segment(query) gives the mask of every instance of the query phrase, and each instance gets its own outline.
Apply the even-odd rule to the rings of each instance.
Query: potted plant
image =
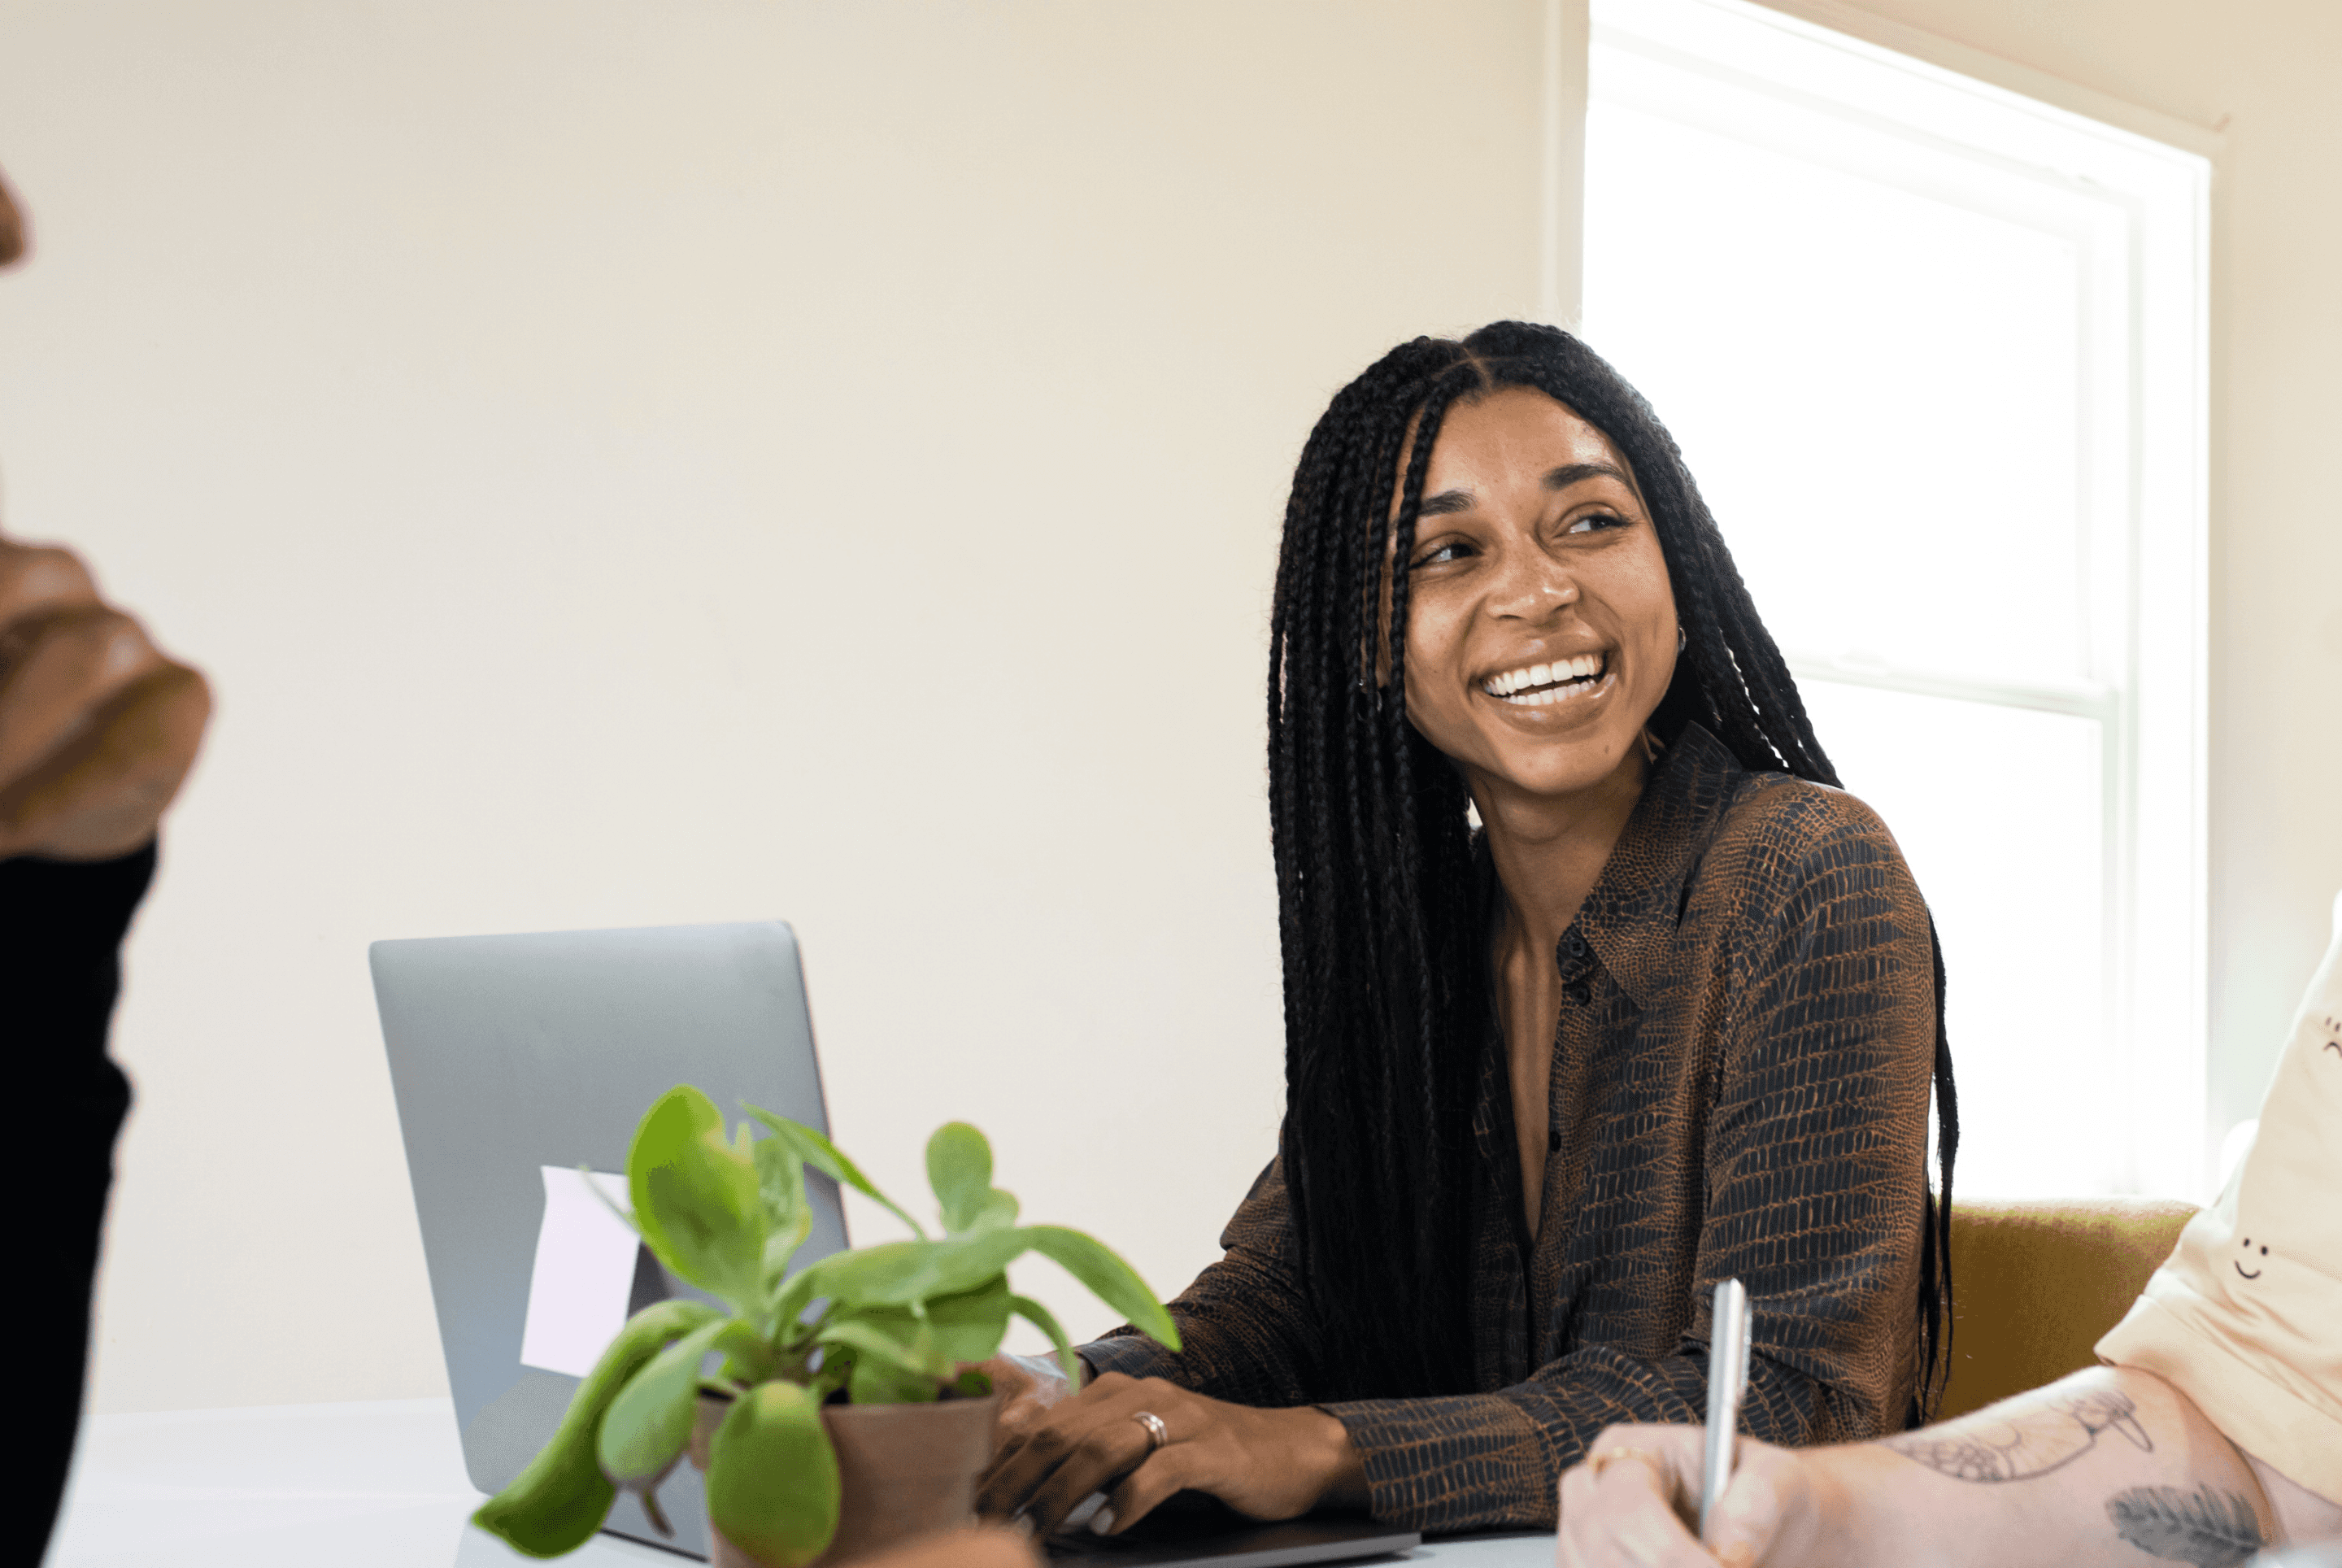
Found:
[[[1049,1257],[1143,1331],[1176,1351],[1179,1341],[1167,1313],[1128,1265],[1092,1237],[1058,1226],[1020,1226],[1016,1198],[993,1186],[991,1148],[976,1128],[955,1121],[937,1130],[926,1149],[944,1233],[933,1238],[817,1131],[754,1107],[744,1107],[767,1136],[743,1121],[727,1141],[722,1112],[700,1090],[681,1085],[659,1098],[639,1122],[628,1152],[629,1222],[666,1269],[726,1303],[729,1312],[692,1299],[659,1302],[632,1317],[578,1389],[555,1436],[515,1481],[477,1510],[474,1521],[525,1554],[549,1558],[578,1547],[601,1526],[620,1489],[636,1493],[662,1530],[655,1490],[686,1451],[704,1467],[717,1563],[797,1568],[824,1558],[840,1563],[900,1536],[966,1520],[976,1477],[990,1458],[995,1400],[982,1373],[959,1369],[996,1353],[1012,1315],[1027,1319],[1050,1338],[1071,1381],[1078,1367],[1062,1330],[1046,1308],[1010,1291],[1006,1266],[1029,1250]],[[807,1166],[875,1200],[910,1227],[915,1238],[854,1249],[785,1272],[813,1224],[805,1185]]]

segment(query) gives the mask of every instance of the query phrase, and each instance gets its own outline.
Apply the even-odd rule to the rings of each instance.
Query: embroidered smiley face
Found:
[[[2234,1261],[2234,1266],[2240,1276],[2249,1280],[2259,1278],[2262,1271],[2258,1269],[2247,1271],[2241,1261]],[[2239,1243],[2251,1255],[2252,1243],[2249,1237],[2245,1237]],[[2258,1256],[2265,1257],[2268,1251],[2267,1245],[2264,1244],[2258,1248]]]

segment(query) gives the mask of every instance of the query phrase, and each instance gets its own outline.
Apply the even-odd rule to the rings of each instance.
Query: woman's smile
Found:
[[[1608,674],[1609,654],[1605,650],[1521,666],[1482,680],[1481,688],[1487,695],[1514,708],[1546,707],[1611,690],[1616,683]]]

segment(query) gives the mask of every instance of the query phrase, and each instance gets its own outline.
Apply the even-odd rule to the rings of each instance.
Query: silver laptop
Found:
[[[466,1469],[473,1484],[492,1493],[509,1483],[552,1433],[597,1348],[631,1312],[666,1296],[698,1293],[666,1275],[589,1191],[575,1168],[620,1176],[636,1123],[658,1095],[681,1081],[700,1086],[736,1121],[743,1101],[828,1131],[796,939],[787,924],[776,922],[385,941],[370,948],[374,982]],[[660,1537],[633,1496],[620,1497],[606,1528],[616,1533],[705,1557],[708,1552],[700,1477],[687,1463],[676,1467],[658,1493],[676,1536]],[[846,1245],[835,1185],[808,1171],[816,1220],[798,1265]]]
[[[743,1100],[828,1131],[796,945],[789,926],[777,922],[375,942],[370,950],[374,980],[467,1472],[475,1486],[491,1493],[509,1483],[552,1433],[591,1359],[627,1314],[659,1298],[699,1293],[667,1276],[590,1192],[576,1167],[617,1177],[635,1124],[655,1098],[677,1082],[696,1083],[733,1115]],[[1044,1543],[1050,1556],[1102,1557],[1133,1568],[1184,1563],[1253,1568],[1354,1561],[1416,1546],[1416,1533],[1344,1519],[1253,1525],[1199,1498],[1114,1539],[1071,1529]],[[675,1537],[660,1537],[632,1496],[620,1497],[606,1528],[613,1533],[704,1557],[708,1551],[700,1476],[686,1463],[658,1491]],[[844,1248],[846,1237],[835,1184],[808,1171],[817,1219],[796,1265]]]

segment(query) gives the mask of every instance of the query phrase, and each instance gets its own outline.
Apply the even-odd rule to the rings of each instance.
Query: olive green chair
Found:
[[[2123,1317],[2154,1270],[2169,1255],[2194,1206],[2167,1200],[2110,1198],[2054,1201],[1959,1201],[1953,1207],[1951,1248],[1956,1308],[1950,1369],[1937,1419],[1949,1419],[2095,1364],[2094,1342]]]

